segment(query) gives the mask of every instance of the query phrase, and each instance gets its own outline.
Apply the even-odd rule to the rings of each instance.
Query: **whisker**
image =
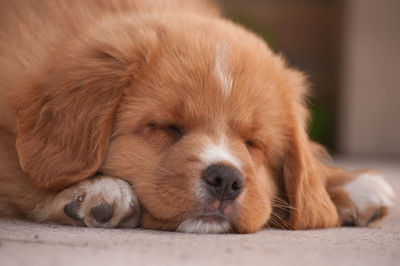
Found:
[[[276,213],[273,210],[270,217],[277,226],[280,225],[281,225],[286,229],[292,229],[292,230],[294,229],[286,220],[281,217]],[[276,219],[278,219],[278,224],[276,220]]]

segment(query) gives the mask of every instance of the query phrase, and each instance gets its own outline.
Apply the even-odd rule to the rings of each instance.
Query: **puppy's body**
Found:
[[[219,17],[217,8],[204,1],[31,1],[2,3],[0,16],[2,31],[0,35],[0,216],[25,217],[33,220],[106,227],[123,226],[137,226],[139,217],[143,227],[191,232],[253,232],[266,225],[297,229],[330,227],[345,223],[364,225],[385,215],[391,203],[392,189],[376,174],[368,171],[350,172],[326,167],[319,159],[320,148],[309,140],[305,131],[307,115],[304,103],[306,84],[301,74],[286,67],[282,59],[274,55],[260,39],[243,29]]]
[[[38,189],[29,177],[22,170],[19,164],[19,159],[15,148],[16,126],[15,112],[11,109],[11,98],[21,90],[21,81],[31,82],[32,77],[46,69],[55,57],[62,56],[67,53],[65,49],[73,39],[82,39],[89,31],[95,31],[99,24],[117,17],[123,19],[130,17],[133,21],[138,20],[138,12],[145,14],[149,12],[155,16],[159,12],[182,12],[187,11],[208,16],[216,16],[218,13],[217,9],[204,1],[184,1],[180,0],[158,1],[131,1],[127,0],[81,1],[57,1],[35,1],[3,1],[0,5],[0,74],[0,168],[0,216],[25,217],[36,220],[41,220],[41,216],[33,213],[42,208],[42,204],[48,198],[52,200],[56,193]]]

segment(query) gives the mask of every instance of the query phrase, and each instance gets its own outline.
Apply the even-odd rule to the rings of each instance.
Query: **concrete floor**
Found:
[[[394,208],[389,217],[377,226],[365,228],[337,228],[325,230],[296,231],[266,230],[250,235],[202,235],[132,229],[97,229],[41,224],[12,220],[0,220],[0,266],[23,265],[35,266],[56,265],[114,266],[121,265],[172,265],[176,266],[183,265],[291,265],[353,265],[400,265],[400,200],[397,196]],[[400,160],[390,160],[352,159],[343,157],[338,161],[347,168],[371,167],[381,171],[392,185],[398,196],[400,193]]]

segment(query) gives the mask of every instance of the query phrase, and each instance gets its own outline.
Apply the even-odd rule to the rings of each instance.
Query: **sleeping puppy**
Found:
[[[0,183],[0,217],[27,218],[35,221],[99,227],[134,227],[140,225],[144,228],[202,233],[238,232],[243,233],[255,232],[265,226],[293,229],[327,228],[347,224],[362,226],[385,216],[392,202],[393,190],[378,174],[370,170],[350,172],[324,165],[324,149],[308,139],[306,131],[308,115],[305,102],[308,84],[302,74],[288,67],[280,56],[275,55],[259,37],[237,25],[220,17],[217,7],[206,1],[169,0],[163,1],[137,0],[92,1],[33,0],[29,1],[2,1],[0,9]]]

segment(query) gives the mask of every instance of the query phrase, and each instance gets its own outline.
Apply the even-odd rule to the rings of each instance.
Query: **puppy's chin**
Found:
[[[226,233],[231,231],[231,227],[230,223],[226,220],[215,220],[217,221],[207,219],[197,218],[189,218],[181,223],[178,227],[177,231],[179,232],[190,233],[201,233],[205,234],[209,233],[211,234],[222,233]]]

